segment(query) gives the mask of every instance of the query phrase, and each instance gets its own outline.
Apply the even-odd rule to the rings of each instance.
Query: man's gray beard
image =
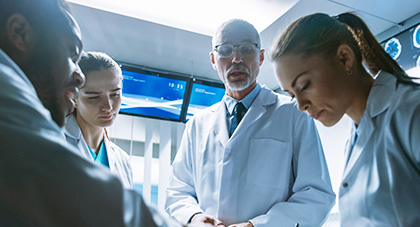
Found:
[[[225,75],[226,81],[226,85],[230,90],[235,91],[241,91],[247,88],[250,84],[249,70],[242,64],[234,64],[226,71]],[[246,80],[247,81],[241,81],[233,82],[233,83],[229,81],[229,75],[232,70],[241,70],[245,72],[248,76]]]
[[[232,83],[230,82],[228,78],[227,78],[226,82],[227,82],[226,84],[229,89],[233,91],[241,91],[249,87],[250,83],[250,78],[248,77],[247,76],[246,81],[239,81]]]

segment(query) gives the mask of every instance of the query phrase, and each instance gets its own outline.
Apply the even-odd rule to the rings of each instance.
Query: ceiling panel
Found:
[[[200,34],[143,20],[117,14],[71,3],[73,13],[81,28],[85,49],[106,52],[116,60],[163,70],[171,71],[187,75],[192,75],[218,81],[218,75],[211,65],[209,58],[209,52],[211,48],[211,36]],[[417,0],[404,0],[404,4],[397,0],[367,0],[300,0],[289,10],[281,16],[267,28],[261,32],[262,44],[267,51],[266,59],[260,71],[259,81],[272,89],[277,89],[278,87],[269,57],[273,40],[291,23],[302,16],[317,12],[322,12],[333,15],[349,11],[355,11],[364,19],[375,35],[380,33],[413,16],[420,13],[420,5]],[[282,1],[280,0],[262,0],[266,3]]]
[[[152,22],[169,26],[210,36],[212,36],[218,25],[232,18],[241,18],[246,20],[253,24],[259,32],[266,28],[282,14],[288,10],[300,0],[283,0],[279,1],[267,0],[215,0],[207,1],[185,0],[155,0],[151,1],[133,0],[121,0],[117,1],[111,0],[67,0],[70,2],[110,12]]]
[[[208,54],[211,48],[211,37],[170,27],[154,23],[91,8],[74,4],[71,4],[72,12],[81,27],[85,50],[92,50],[105,52],[111,56],[116,60],[149,67],[191,75],[191,74],[216,80],[218,76],[211,66]]]

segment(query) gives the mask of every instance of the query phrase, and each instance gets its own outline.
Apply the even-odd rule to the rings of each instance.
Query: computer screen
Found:
[[[388,39],[381,43],[385,50],[393,59],[397,61],[400,66],[405,70],[409,70],[415,67],[420,67],[420,23]]]
[[[193,79],[189,100],[186,117],[185,120],[188,121],[195,113],[220,101],[221,101],[225,93],[225,89],[223,83],[214,82],[198,79]]]
[[[181,121],[182,112],[184,107],[184,98],[186,94],[188,86],[189,78],[180,76],[150,72],[133,67],[123,65],[122,68],[123,79],[122,100],[120,111],[120,113],[125,114],[142,116],[168,120]]]

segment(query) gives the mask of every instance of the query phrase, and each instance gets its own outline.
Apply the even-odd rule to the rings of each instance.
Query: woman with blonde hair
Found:
[[[76,108],[73,114],[68,117],[64,131],[68,142],[78,147],[81,155],[85,158],[94,162],[99,163],[109,168],[111,172],[116,174],[126,188],[133,188],[133,182],[132,169],[128,154],[110,140],[107,134],[106,128],[112,125],[119,112],[121,101],[122,81],[123,77],[119,65],[110,57],[104,53],[94,52],[87,52],[82,55],[79,65],[86,79],[84,86],[80,90],[77,99],[75,100]]]

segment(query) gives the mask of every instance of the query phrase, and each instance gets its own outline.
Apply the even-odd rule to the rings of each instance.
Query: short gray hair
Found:
[[[220,45],[216,43],[216,38],[220,36],[220,34],[226,27],[231,26],[240,26],[240,27],[249,29],[252,31],[254,31],[256,36],[258,40],[257,43],[259,48],[261,48],[261,43],[260,36],[258,32],[252,24],[244,20],[240,19],[232,19],[225,22],[218,27],[216,31],[212,37],[212,51],[216,45]]]

